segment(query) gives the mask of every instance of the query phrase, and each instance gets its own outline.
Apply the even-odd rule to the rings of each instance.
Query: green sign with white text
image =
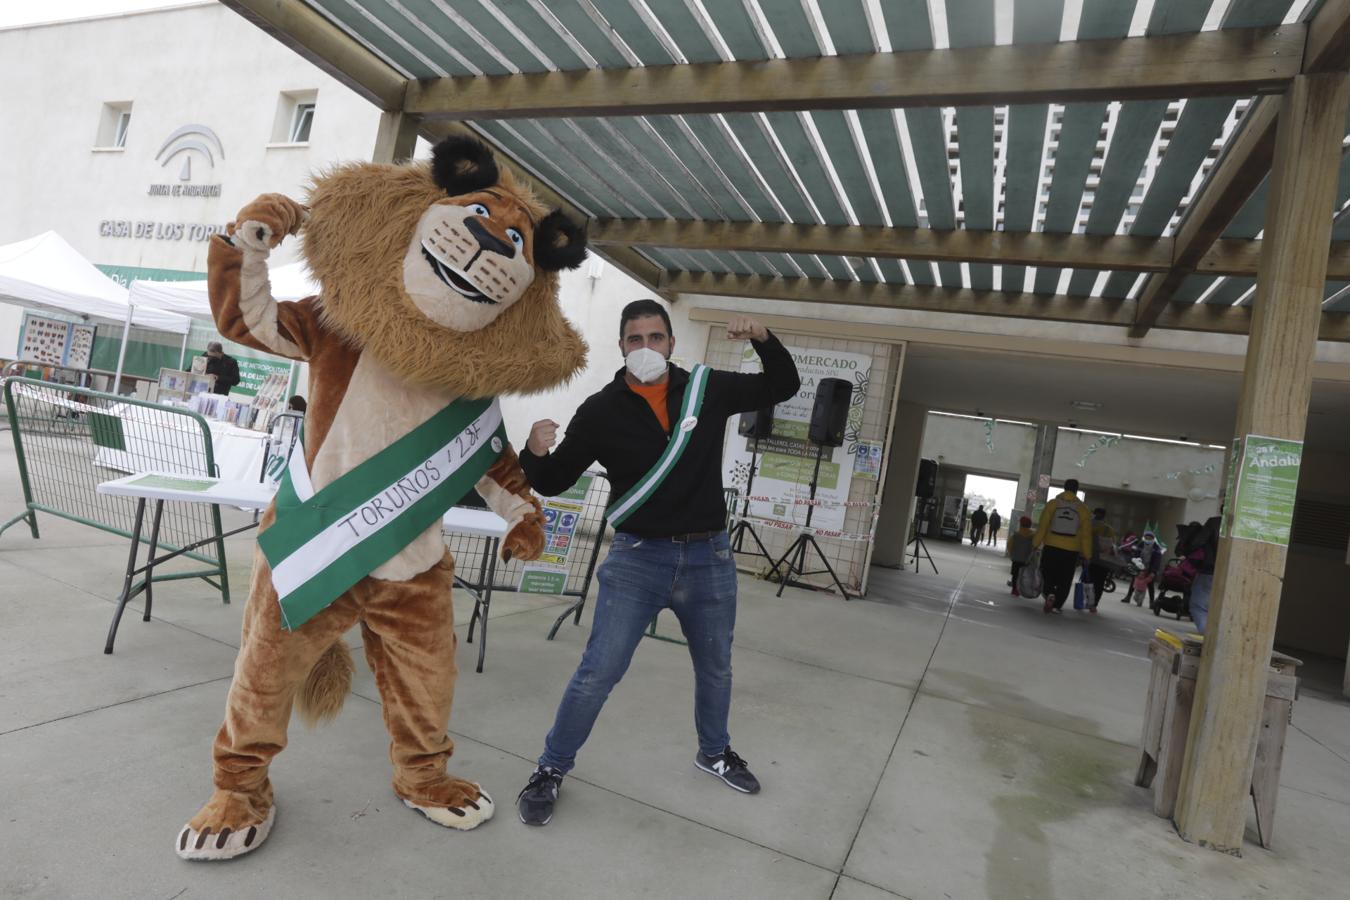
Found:
[[[1252,435],[1248,435],[1243,443],[1240,469],[1237,475],[1231,523],[1231,537],[1288,547],[1297,490],[1303,446],[1303,442]]]

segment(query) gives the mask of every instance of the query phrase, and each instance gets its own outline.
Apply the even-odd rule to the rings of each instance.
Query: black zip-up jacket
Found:
[[[763,364],[763,374],[710,371],[698,422],[679,461],[654,494],[624,521],[621,531],[650,538],[724,529],[727,515],[722,482],[722,455],[726,426],[729,416],[774,405],[792,397],[801,387],[796,367],[789,352],[771,332],[765,341],[751,342]],[[539,457],[523,446],[520,453],[521,466],[534,489],[546,497],[566,491],[596,461],[607,471],[611,486],[610,505],[623,496],[654,466],[670,439],[645,399],[629,387],[622,368],[610,384],[584,401],[567,427],[565,439],[547,456]],[[679,428],[681,406],[691,373],[671,365],[666,407],[672,428]]]

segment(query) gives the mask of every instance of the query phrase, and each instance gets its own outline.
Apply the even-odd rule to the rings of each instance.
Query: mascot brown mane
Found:
[[[435,416],[463,401],[482,401],[507,393],[543,391],[564,382],[584,365],[586,345],[560,312],[557,271],[579,265],[585,254],[585,233],[557,211],[549,212],[475,139],[450,139],[436,146],[432,161],[398,166],[350,163],[315,177],[306,207],[280,194],[264,194],[240,211],[226,238],[213,238],[207,259],[212,311],[222,336],[258,349],[309,362],[310,389],[303,441],[279,494],[322,491],[377,456],[361,473],[380,469],[392,444],[428,433]],[[492,817],[493,802],[480,786],[445,772],[454,746],[447,733],[457,671],[451,593],[453,566],[437,522],[404,543],[298,626],[283,617],[278,591],[282,572],[256,551],[240,652],[213,754],[215,792],[178,835],[174,850],[185,859],[227,859],[256,849],[270,833],[277,811],[268,771],[271,759],[284,748],[292,705],[311,722],[337,715],[350,688],[353,664],[341,635],[359,623],[366,657],[380,690],[393,767],[393,789],[406,805],[445,827],[467,830]],[[507,523],[502,557],[537,558],[543,547],[542,517],[510,446],[494,438],[487,470],[472,486]],[[273,299],[267,275],[267,256],[286,236],[302,233],[307,263],[320,284],[321,294],[295,303]],[[276,503],[261,519],[260,542],[279,517]]]

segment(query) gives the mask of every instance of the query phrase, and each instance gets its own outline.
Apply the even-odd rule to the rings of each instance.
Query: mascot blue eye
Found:
[[[477,203],[467,206],[471,213],[485,218],[490,217],[490,212],[486,206]]]
[[[522,234],[517,230],[513,228],[509,228],[505,231],[514,245],[519,248],[523,248],[524,240]]]

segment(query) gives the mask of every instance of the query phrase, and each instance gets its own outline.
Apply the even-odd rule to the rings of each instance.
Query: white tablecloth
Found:
[[[95,465],[128,473],[161,472],[203,475],[205,452],[199,426],[187,417],[166,414],[149,408],[126,404],[115,404],[108,413],[123,420],[124,450],[100,448],[95,459]],[[221,479],[228,481],[259,481],[269,436],[265,433],[241,428],[225,422],[206,420],[210,431],[213,454]]]

